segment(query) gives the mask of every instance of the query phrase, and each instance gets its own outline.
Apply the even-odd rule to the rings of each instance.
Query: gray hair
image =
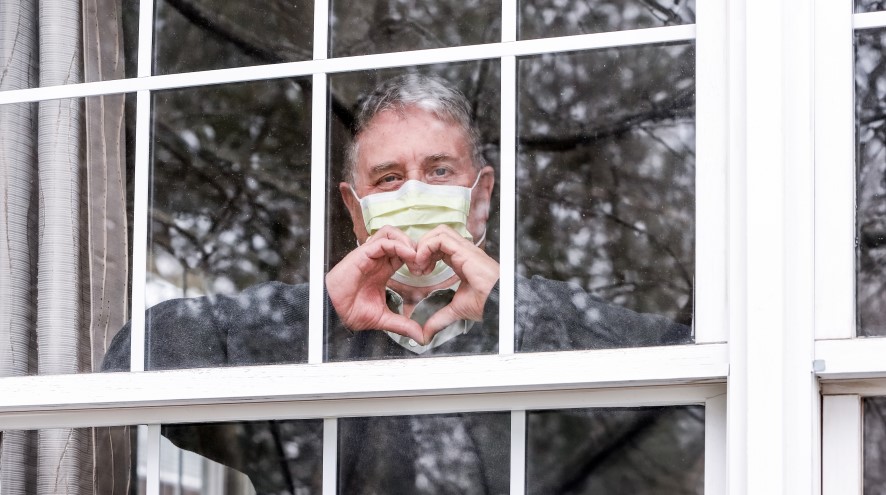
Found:
[[[447,82],[437,77],[412,73],[408,73],[390,79],[381,83],[360,103],[353,130],[353,138],[346,152],[346,179],[355,186],[359,136],[378,114],[387,110],[402,112],[412,106],[428,111],[441,120],[461,127],[470,146],[473,164],[478,171],[486,163],[481,154],[480,136],[471,115],[471,107],[466,97]]]

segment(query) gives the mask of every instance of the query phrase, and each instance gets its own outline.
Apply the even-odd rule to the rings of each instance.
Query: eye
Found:
[[[434,169],[432,173],[434,176],[438,177],[442,177],[448,174],[449,170],[443,167],[439,167],[435,169]]]

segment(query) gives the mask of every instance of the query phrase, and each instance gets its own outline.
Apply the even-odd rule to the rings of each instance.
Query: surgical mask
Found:
[[[439,225],[447,225],[464,238],[472,241],[474,237],[467,231],[467,221],[471,203],[471,194],[479,180],[479,174],[472,188],[448,185],[433,185],[415,180],[407,180],[398,190],[368,195],[361,199],[351,187],[351,191],[360,204],[366,229],[369,235],[373,235],[384,226],[388,225],[398,228],[414,241],[418,241],[424,235]],[[420,276],[413,275],[405,265],[401,266],[391,278],[396,281],[412,287],[429,287],[445,281],[456,274],[453,269],[440,259],[430,273]],[[479,245],[485,238],[485,233],[476,244]]]

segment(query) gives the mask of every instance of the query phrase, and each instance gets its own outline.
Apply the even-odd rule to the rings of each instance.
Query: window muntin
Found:
[[[266,0],[248,2],[228,2],[211,0],[184,1],[180,0],[157,0],[155,8],[153,74],[164,74],[308,60],[312,58],[313,34],[313,2],[289,2]]]
[[[419,1],[413,0],[380,0],[355,3],[344,0],[330,0],[330,25],[329,54],[334,57],[349,56],[497,42],[501,35],[501,2],[493,0],[470,0],[466,1],[450,0]]]
[[[856,158],[857,190],[856,196],[857,286],[858,336],[886,336],[886,298],[882,297],[886,289],[886,165],[886,119],[884,115],[886,96],[886,77],[883,72],[886,62],[884,45],[886,41],[886,29],[872,29],[855,31],[855,68],[856,130],[857,154]]]
[[[538,276],[570,282],[605,301],[644,313],[656,313],[687,326],[684,337],[668,337],[670,325],[662,320],[659,335],[640,335],[655,328],[631,336],[626,328],[611,335],[583,335],[537,342],[518,338],[517,349],[528,350],[613,347],[689,342],[693,307],[695,228],[695,57],[692,43],[665,46],[647,45],[595,51],[521,58],[518,62],[517,274],[526,277]],[[517,300],[522,300],[520,290],[529,291],[528,284],[517,284]]]
[[[694,0],[682,1],[677,0],[653,1],[634,0],[615,2],[604,0],[520,0],[519,5],[519,39],[534,39],[548,37],[584,34],[685,24],[695,23],[695,4]]]

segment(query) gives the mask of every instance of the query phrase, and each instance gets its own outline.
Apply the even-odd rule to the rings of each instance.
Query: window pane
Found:
[[[160,458],[161,493],[210,493],[220,495],[272,494],[320,494],[322,489],[322,420],[293,420],[220,423],[183,425],[167,425],[163,427]]]
[[[609,49],[562,55],[544,55],[519,60],[518,115],[516,347],[524,351],[602,348],[689,343],[693,308],[695,184],[695,107],[694,44]]]
[[[113,335],[127,321],[130,290],[133,143],[131,139],[133,101],[122,94],[82,99],[64,99],[33,103],[0,105],[0,187],[5,193],[0,205],[0,235],[4,240],[0,245],[0,316],[0,341],[10,344],[0,345],[0,377],[38,374],[66,374],[98,370]]]
[[[627,493],[636,494],[704,494],[704,408],[700,406],[680,406],[676,407],[652,407],[532,411],[527,414],[527,494],[550,494],[554,493],[593,494]]]
[[[870,12],[886,10],[886,3],[882,0],[855,0],[855,12],[858,13]]]
[[[476,494],[503,494],[509,492],[510,414],[506,412],[365,418],[347,418],[338,420],[339,436],[338,493],[392,493],[436,494],[443,493]]]
[[[519,39],[526,39],[596,33],[600,32],[690,24],[695,23],[695,2],[691,0],[672,0],[654,1],[632,0],[520,0]]]
[[[72,429],[68,428],[18,431],[10,430],[0,432],[0,486],[5,494],[58,493],[90,493],[116,495],[145,494],[145,463],[144,454],[146,439],[138,438],[135,426],[120,426]]]
[[[154,74],[163,74],[307,60],[312,58],[314,6],[312,1],[259,0],[247,2],[233,2],[218,0],[157,0],[155,7],[154,42]]]
[[[856,87],[857,191],[857,286],[858,334],[865,336],[886,336],[886,284],[886,117],[886,76],[883,71],[886,67],[886,29],[856,31]]]
[[[886,397],[870,397],[864,399],[863,404],[864,411],[863,426],[863,486],[865,495],[876,495],[886,492]]]
[[[285,79],[251,83],[157,92],[153,100],[152,159],[148,278],[146,292],[148,311],[148,369],[302,362],[306,361],[310,198],[310,79]],[[184,296],[190,299],[159,303]]]
[[[51,86],[134,77],[137,73],[138,13],[138,0],[69,0],[43,4],[27,1],[5,2],[0,19],[0,65],[3,69],[0,78],[0,91],[43,86]],[[81,22],[80,11],[91,22]]]
[[[436,0],[428,1],[406,0],[378,0],[358,2],[351,2],[344,0],[331,0],[330,37],[330,55],[336,57],[468,45],[501,41],[500,26],[501,0]]]
[[[494,168],[493,174],[497,177],[500,124],[499,119],[499,102],[500,86],[498,61],[482,61],[405,69],[385,70],[339,74],[330,76],[330,95],[332,111],[330,122],[328,213],[327,263],[330,268],[337,266],[343,258],[357,247],[353,221],[344,202],[353,197],[350,189],[340,190],[340,184],[348,179],[345,169],[347,147],[352,143],[351,134],[356,116],[357,104],[380,83],[389,82],[397,76],[407,74],[420,74],[438,77],[439,83],[461,91],[467,100],[479,135],[478,146],[483,161]],[[487,305],[488,312],[465,333],[460,333],[437,347],[425,349],[402,342],[396,342],[394,337],[377,330],[352,332],[347,329],[333,308],[327,308],[326,359],[332,361],[487,353],[496,353],[498,345],[497,297]],[[489,218],[486,224],[485,251],[493,260],[498,258],[498,194],[494,191],[490,204]],[[396,150],[398,146],[416,144],[417,140],[406,142],[402,135],[388,137],[377,143],[377,149]],[[364,222],[358,219],[358,223],[362,228]]]

